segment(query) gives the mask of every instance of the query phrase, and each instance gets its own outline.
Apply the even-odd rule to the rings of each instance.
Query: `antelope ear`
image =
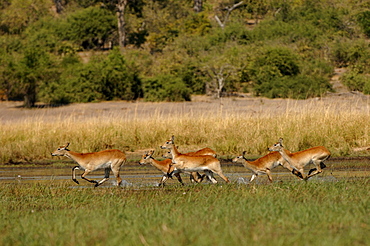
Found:
[[[69,145],[71,143],[67,142],[64,148],[66,149]]]
[[[278,142],[282,145],[283,140],[284,139],[280,137]]]
[[[154,153],[155,151],[155,150],[150,150],[149,152],[151,157]]]
[[[175,136],[173,134],[171,140],[174,141]]]
[[[242,154],[243,158],[245,155],[246,151],[243,151]]]

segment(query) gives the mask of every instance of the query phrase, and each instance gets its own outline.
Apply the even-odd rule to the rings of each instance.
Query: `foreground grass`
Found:
[[[69,188],[68,183],[56,185],[48,184],[37,184],[29,186],[14,184],[4,185],[0,191],[0,245],[7,245],[370,245],[368,234],[370,227],[370,198],[368,192],[369,178],[352,180],[342,180],[338,182],[294,182],[274,183],[270,185],[239,185],[235,184],[225,185],[169,186],[163,189],[136,190],[132,188],[84,188],[75,189]]]

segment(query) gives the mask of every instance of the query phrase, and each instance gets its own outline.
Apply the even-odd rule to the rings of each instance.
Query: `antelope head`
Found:
[[[245,156],[246,151],[243,151],[242,155],[238,156],[233,159],[232,158],[232,162],[236,163],[237,162],[240,160],[244,160],[245,159],[244,154]]]
[[[171,149],[174,144],[174,135],[170,138],[172,139],[167,140],[164,145],[160,146],[161,149]]]
[[[283,147],[284,149],[283,144],[283,138],[280,138],[278,142],[274,144],[270,147],[267,149],[270,151],[280,151]]]
[[[66,148],[69,146],[69,143],[65,144],[67,145],[61,146],[55,150],[55,151],[50,154],[53,156],[63,156],[70,150]]]
[[[151,159],[153,154],[154,154],[154,150],[150,150],[150,151],[145,152],[145,154],[144,154],[139,162],[140,165],[147,164],[150,159]]]

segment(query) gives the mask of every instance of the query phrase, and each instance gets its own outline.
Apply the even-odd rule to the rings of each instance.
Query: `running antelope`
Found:
[[[271,151],[278,151],[285,160],[289,163],[292,168],[294,168],[293,173],[294,174],[303,179],[306,180],[309,178],[322,172],[322,171],[326,166],[323,161],[327,160],[331,154],[328,149],[323,146],[319,146],[310,148],[305,150],[293,153],[288,150],[284,148],[283,143],[282,145],[283,140],[281,137],[278,142],[268,148]],[[304,174],[304,167],[310,163],[314,164],[315,168],[311,169],[307,175]]]
[[[207,147],[205,148],[204,148],[194,152],[180,153],[178,154],[181,154],[191,156],[207,155],[212,156],[216,158],[217,157],[217,153],[213,150]],[[201,175],[197,172],[193,172],[190,176],[190,180],[193,184],[195,182],[199,183],[203,180],[205,175]],[[170,150],[165,154],[161,156],[164,158],[171,158],[172,160],[172,155]],[[207,178],[208,180],[208,177]]]
[[[191,156],[184,154],[179,153],[175,145],[174,140],[174,136],[169,140],[167,140],[163,146],[160,147],[163,149],[169,149],[171,153],[172,157],[172,165],[176,168],[172,173],[187,172],[195,172],[204,171],[206,175],[212,183],[217,183],[217,180],[213,177],[213,173],[217,174],[223,179],[227,182],[229,182],[228,178],[224,176],[221,168],[220,161],[216,158],[212,156],[206,155],[195,156]]]
[[[272,152],[254,161],[248,161],[245,157],[245,155],[246,151],[243,151],[242,155],[236,157],[232,160],[234,163],[238,162],[242,163],[244,167],[252,171],[252,176],[249,182],[251,182],[260,174],[267,174],[267,176],[270,182],[272,182],[271,170],[276,167],[280,165],[292,171],[290,167],[286,162],[282,156],[277,152]]]
[[[154,154],[154,150],[146,151],[139,162],[140,165],[146,164],[150,164],[156,168],[164,174],[160,181],[159,186],[163,185],[163,187],[166,181],[167,181],[169,177],[168,173],[170,173],[174,171],[174,166],[170,165],[172,164],[172,159],[167,159],[160,161],[154,159],[152,155]],[[192,182],[199,182],[202,180],[202,176],[201,176],[196,172],[192,173],[191,172],[190,178]],[[175,176],[181,184],[184,184],[181,177],[179,173],[174,173]]]
[[[92,183],[95,183],[95,187],[100,185],[109,179],[110,169],[116,177],[118,187],[121,184],[122,180],[120,177],[119,173],[121,166],[125,164],[126,160],[126,155],[122,151],[114,149],[110,150],[104,150],[99,152],[87,153],[79,153],[68,150],[69,142],[65,146],[61,146],[54,151],[51,155],[54,156],[64,156],[69,158],[75,161],[79,165],[72,168],[72,180],[78,184],[80,183],[77,181],[75,171],[76,169],[84,171],[80,178]],[[105,175],[103,179],[99,182],[94,180],[89,179],[85,177],[88,173],[100,169],[105,169]]]

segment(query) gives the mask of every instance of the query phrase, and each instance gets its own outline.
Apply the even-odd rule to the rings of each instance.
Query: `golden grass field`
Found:
[[[65,106],[51,107],[40,106],[32,109],[21,108],[21,102],[0,102],[1,141],[0,154],[0,163],[14,163],[36,161],[50,158],[50,152],[60,145],[70,142],[70,149],[80,152],[89,152],[112,148],[125,150],[129,159],[137,159],[142,152],[149,149],[156,149],[172,135],[176,135],[176,142],[181,152],[192,151],[205,147],[213,148],[222,156],[230,158],[246,150],[251,157],[257,157],[265,154],[268,146],[276,142],[282,136],[286,147],[292,151],[296,151],[318,145],[324,145],[332,152],[332,156],[367,156],[368,150],[358,152],[353,149],[370,146],[370,97],[356,93],[338,93],[319,98],[314,98],[305,100],[275,99],[248,97],[223,98],[218,100],[202,96],[194,97],[192,102],[168,102],[156,103],[115,101],[111,102],[73,104]]]

